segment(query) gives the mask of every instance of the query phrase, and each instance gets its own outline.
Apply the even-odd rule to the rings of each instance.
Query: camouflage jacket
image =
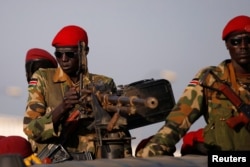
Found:
[[[228,67],[231,62],[230,60],[226,60],[217,66],[211,66],[203,69],[198,72],[195,77],[188,85],[180,98],[166,119],[166,123],[164,125],[153,137],[147,144],[146,146],[137,153],[137,156],[142,157],[161,155],[171,155],[175,150],[175,145],[185,134],[196,120],[203,115],[207,123],[207,124],[204,128],[204,134],[205,144],[209,149],[224,150],[250,150],[250,136],[249,125],[242,126],[236,130],[229,127],[226,123],[227,119],[233,116],[237,116],[238,112],[235,106],[231,103],[229,99],[222,94],[216,87],[216,81],[214,76],[208,74],[205,79],[204,76],[208,70],[213,71],[220,79],[229,83],[236,94],[240,96],[245,103],[250,104],[250,91],[245,89],[237,82],[233,84],[232,78],[236,79],[236,75],[232,76],[229,74],[232,73]],[[201,80],[203,83],[201,86]]]
[[[28,99],[26,109],[26,113],[24,117],[24,124],[23,126],[25,134],[28,136],[29,140],[32,144],[32,147],[35,152],[40,152],[43,147],[48,143],[57,143],[60,135],[62,131],[63,122],[57,127],[53,126],[51,113],[63,100],[64,94],[66,89],[72,86],[79,87],[79,84],[74,86],[74,84],[67,75],[63,72],[61,68],[55,69],[41,69],[35,72],[29,85],[28,90]],[[69,136],[66,144],[68,151],[73,152],[77,152],[90,151],[94,152],[94,146],[93,139],[95,135],[94,130],[87,129],[87,126],[93,122],[94,118],[93,114],[84,112],[82,112],[80,118],[78,122],[80,128],[74,129],[74,133]],[[116,91],[116,86],[112,78],[106,77],[106,76],[89,73],[83,77],[83,84],[84,86],[101,81],[102,83],[107,85],[111,88],[112,92]]]

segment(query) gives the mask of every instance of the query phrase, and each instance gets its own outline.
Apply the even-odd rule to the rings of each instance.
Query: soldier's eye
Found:
[[[250,36],[246,36],[244,37],[238,38],[234,38],[230,39],[230,44],[233,46],[237,46],[241,44],[242,44],[243,40],[245,44],[249,45],[250,43]]]
[[[232,46],[236,46],[240,44],[241,44],[242,39],[238,38],[240,39],[231,39],[230,42]]]
[[[60,59],[60,57],[61,59],[64,53],[68,58],[74,58],[77,54],[77,52],[61,52],[57,51],[54,53],[56,57]]]

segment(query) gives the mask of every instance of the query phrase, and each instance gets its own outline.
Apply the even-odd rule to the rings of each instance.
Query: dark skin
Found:
[[[56,52],[60,52],[62,53],[61,57],[56,57],[58,63],[62,69],[70,78],[74,83],[77,83],[79,80],[79,76],[78,72],[79,64],[78,50],[77,47],[56,47],[55,53]],[[72,109],[75,105],[79,103],[79,98],[78,93],[74,87],[70,88],[69,89],[69,90],[65,92],[64,99],[61,104],[57,107],[55,109],[52,113],[52,120],[55,126],[59,124],[61,119],[64,115],[66,113]],[[69,52],[74,53],[74,57],[70,57],[65,54],[65,52]],[[88,47],[85,47],[86,54],[87,56],[88,51]]]
[[[250,42],[249,44],[250,33],[248,32],[236,32],[231,34],[230,34],[226,40],[226,46],[229,51],[231,58],[232,63],[234,67],[236,73],[246,74],[250,74]]]

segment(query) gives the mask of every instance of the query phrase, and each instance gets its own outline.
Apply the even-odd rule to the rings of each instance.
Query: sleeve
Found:
[[[199,83],[199,81],[202,75],[204,70],[200,70],[196,75],[189,83],[185,89],[182,95],[170,113],[167,117],[164,125],[152,138],[143,149],[140,150],[137,154],[138,157],[144,157],[162,155],[172,155],[176,150],[175,145],[185,134],[189,129],[194,122],[203,114],[204,101],[203,88]]]
[[[50,108],[47,108],[45,98],[46,92],[45,94],[46,86],[46,78],[44,77],[44,73],[39,70],[38,71],[34,73],[28,87],[28,98],[26,108],[26,110],[23,122],[23,128],[24,132],[28,137],[30,139],[37,141],[43,141],[48,139],[54,136],[56,136],[52,120],[52,116],[50,112]]]

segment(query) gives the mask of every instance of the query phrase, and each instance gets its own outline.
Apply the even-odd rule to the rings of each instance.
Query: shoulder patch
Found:
[[[29,86],[33,86],[37,85],[38,80],[33,78],[32,78],[29,83]]]
[[[192,79],[189,83],[188,86],[195,86],[199,84],[199,79],[197,78]]]

